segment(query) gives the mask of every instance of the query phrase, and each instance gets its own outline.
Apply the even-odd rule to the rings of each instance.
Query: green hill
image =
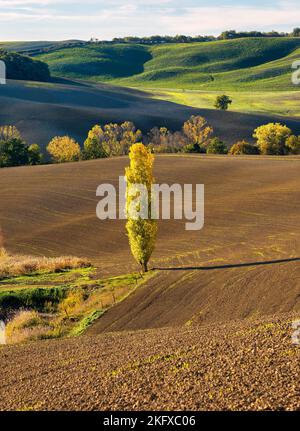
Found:
[[[216,90],[230,90],[234,89],[245,90],[298,90],[291,82],[291,68],[292,62],[300,58],[300,38],[285,37],[287,38],[248,38],[213,42],[181,44],[168,44],[151,46],[128,44],[110,44],[104,45],[90,44],[80,47],[58,49],[37,57],[49,64],[52,75],[97,81],[107,81],[122,85],[149,88],[176,88]]]
[[[19,80],[42,81],[48,81],[50,77],[49,69],[47,64],[41,61],[34,59],[30,57],[18,54],[19,53],[5,51],[0,48],[0,60],[5,62],[6,68],[6,74],[7,78],[12,79]]]

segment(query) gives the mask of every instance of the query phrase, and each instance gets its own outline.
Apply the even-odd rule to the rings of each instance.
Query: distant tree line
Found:
[[[41,61],[33,59],[29,57],[12,52],[10,52],[0,49],[0,60],[5,62],[6,68],[6,75],[8,79],[24,80],[41,81],[48,81],[50,78],[50,74],[49,69],[47,64]]]
[[[153,153],[229,154],[234,155],[246,154],[251,155],[279,155],[300,154],[300,137],[293,134],[291,129],[279,123],[270,123],[256,128],[253,133],[256,143],[252,144],[242,139],[230,146],[215,135],[212,127],[207,123],[206,119],[200,116],[193,116],[184,123],[181,130],[173,132],[164,127],[154,127],[145,135],[131,122],[125,122],[121,124],[112,123],[102,126],[97,124],[90,130],[82,148],[79,143],[69,136],[56,136],[48,143],[47,150],[53,163],[61,163],[128,155],[131,147],[137,143],[143,143]],[[6,167],[26,165],[36,165],[46,162],[38,144],[27,145],[16,126],[1,126],[0,131],[0,167]]]
[[[255,31],[243,32],[238,32],[235,30],[228,30],[223,32],[218,36],[208,35],[188,36],[184,35],[168,36],[169,35],[164,36],[156,35],[148,37],[139,37],[131,36],[115,38],[111,40],[103,40],[93,37],[88,41],[73,40],[54,43],[50,46],[38,48],[28,48],[22,53],[33,56],[56,51],[60,49],[82,47],[92,44],[106,45],[121,44],[136,44],[151,45],[185,43],[208,42],[223,40],[255,37],[260,38],[285,37],[300,37],[300,28],[296,27],[291,33],[274,31],[266,32]]]
[[[242,32],[238,32],[235,30],[230,30],[222,32],[218,37],[210,35],[202,36],[201,35],[195,36],[178,35],[174,36],[162,36],[156,35],[148,37],[137,37],[131,36],[120,38],[115,38],[111,41],[102,41],[95,38],[91,38],[90,43],[114,43],[137,44],[142,44],[151,45],[173,43],[186,43],[205,42],[222,40],[255,37],[261,38],[280,37],[300,37],[300,27],[295,29],[291,32],[279,32],[275,31],[265,32],[256,31]]]

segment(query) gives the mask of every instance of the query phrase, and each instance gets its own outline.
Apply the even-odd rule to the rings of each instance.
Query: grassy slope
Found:
[[[274,38],[270,39],[252,38],[243,39],[214,42],[186,44],[174,44],[159,46],[126,45],[90,46],[78,48],[67,48],[39,56],[44,61],[48,62],[54,75],[96,80],[112,81],[123,85],[162,88],[187,88],[220,90],[231,89],[290,90],[295,90],[290,78],[292,61],[299,58],[300,52],[300,38]]]
[[[106,81],[116,84],[153,90],[154,97],[198,108],[213,108],[217,92],[228,91],[234,102],[231,109],[235,111],[275,114],[290,116],[299,116],[298,88],[291,83],[291,63],[300,58],[300,38],[274,38],[270,39],[246,38],[246,39],[187,44],[174,44],[150,47],[139,45],[126,45],[92,46],[64,49],[40,56],[40,58],[48,63],[53,74],[75,78],[88,79],[96,81]]]
[[[47,41],[25,42],[27,41],[23,42],[22,41],[18,42],[14,42],[0,42],[0,49],[2,48],[9,51],[19,52],[21,53],[28,50],[37,49],[43,49],[53,45],[53,42]]]
[[[228,94],[234,103],[230,106],[230,111],[249,113],[256,113],[272,115],[278,115],[292,117],[300,117],[299,93],[295,91],[254,91],[229,91]],[[197,108],[208,109],[213,109],[217,95],[224,94],[220,91],[186,90],[168,89],[170,90],[152,90],[151,92],[154,98],[162,100],[166,100],[174,103]]]
[[[48,328],[47,338],[61,336],[69,334],[76,335],[83,333],[93,321],[103,314],[113,305],[123,300],[138,287],[155,275],[154,271],[143,277],[139,274],[134,273],[110,278],[98,278],[96,268],[89,267],[50,273],[38,272],[28,275],[0,279],[0,320],[10,310],[31,309],[43,313],[47,312],[47,319],[44,323]],[[57,308],[59,303],[64,300],[69,293],[76,291],[84,293],[85,297],[65,315],[62,309]],[[59,333],[53,329],[57,328],[58,318],[60,325]],[[41,334],[36,334],[37,338]]]

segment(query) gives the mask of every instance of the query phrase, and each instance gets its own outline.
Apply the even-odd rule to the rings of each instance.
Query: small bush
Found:
[[[210,142],[207,147],[207,153],[210,154],[227,154],[228,152],[228,150],[224,142],[222,141],[218,138],[213,138]]]
[[[13,344],[31,340],[43,338],[48,332],[50,328],[46,323],[36,311],[21,310],[7,323],[6,328],[6,340],[8,344]]]
[[[71,314],[80,308],[85,299],[85,295],[83,290],[81,289],[73,289],[68,295],[59,305],[59,309],[65,316],[69,318]]]
[[[10,167],[15,166],[39,164],[42,160],[42,156],[40,151],[40,147],[36,144],[28,146],[28,145],[23,139],[18,129],[14,126],[0,126],[0,167]]]
[[[243,155],[241,154],[255,155],[259,154],[259,150],[257,146],[251,144],[243,140],[244,141],[239,141],[232,146],[229,153],[232,155]]]
[[[201,146],[198,144],[189,144],[185,146],[182,151],[184,153],[206,153],[207,149],[203,146]]]
[[[300,154],[300,136],[297,136],[293,135],[289,137],[286,142],[286,146],[289,152],[289,153],[297,155]]]

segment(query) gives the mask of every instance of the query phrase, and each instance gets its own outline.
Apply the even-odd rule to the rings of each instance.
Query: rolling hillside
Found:
[[[204,230],[195,233],[185,231],[183,221],[163,221],[160,225],[157,247],[151,264],[157,269],[157,274],[146,287],[136,291],[128,300],[115,307],[100,319],[97,331],[144,328],[186,323],[190,320],[203,321],[217,321],[281,312],[300,311],[299,294],[299,230],[298,217],[300,209],[299,157],[286,158],[244,157],[225,157],[159,156],[155,165],[155,176],[160,183],[204,183],[206,188],[206,218]],[[98,199],[95,195],[97,186],[102,183],[117,184],[118,176],[123,174],[128,161],[126,157],[61,165],[0,169],[1,188],[0,197],[5,204],[0,213],[0,223],[6,247],[13,252],[54,256],[70,254],[91,258],[98,267],[101,276],[128,274],[137,268],[130,254],[123,221],[99,221],[94,214]]]
[[[74,44],[83,43],[82,41],[74,40],[67,40],[65,41],[26,41],[4,42],[0,42],[0,48],[4,49],[8,51],[15,52],[22,54],[35,55],[49,49],[58,49],[66,45]]]
[[[161,100],[154,99],[149,93],[107,85],[98,85],[90,83],[79,83],[68,81],[61,83],[43,83],[8,81],[8,84],[0,87],[0,124],[12,124],[17,126],[29,143],[39,143],[43,149],[54,135],[70,135],[81,143],[85,140],[89,129],[96,124],[104,124],[110,122],[132,121],[146,133],[154,126],[166,126],[171,130],[179,130],[184,122],[192,115],[203,115],[214,128],[216,135],[230,144],[240,139],[253,140],[252,135],[254,128],[272,121],[282,121],[291,127],[294,133],[300,134],[300,120],[291,118],[283,118],[272,116],[249,115],[235,112],[223,112],[209,109],[193,108]]]
[[[52,52],[37,57],[49,64],[52,73],[57,76],[113,82],[127,86],[135,86],[157,88],[181,88],[215,90],[230,90],[234,89],[245,90],[296,90],[291,81],[291,65],[293,61],[299,59],[300,51],[300,38],[247,38],[243,39],[201,43],[158,45],[154,46],[136,45],[89,45],[82,47],[58,49]]]
[[[299,395],[297,387],[299,364],[299,346],[291,344],[292,322],[299,319],[300,241],[299,219],[300,203],[299,157],[276,157],[157,156],[154,175],[159,183],[205,183],[205,228],[198,232],[186,232],[182,221],[160,221],[157,245],[151,264],[156,269],[152,278],[120,303],[114,306],[95,322],[87,334],[80,337],[41,341],[15,346],[0,346],[1,369],[0,410],[204,410],[299,410]],[[6,247],[13,252],[48,255],[74,254],[91,257],[100,277],[129,273],[138,269],[129,252],[123,221],[99,221],[95,214],[97,199],[94,192],[100,183],[116,184],[128,163],[128,157],[69,164],[0,169],[1,198],[0,224]]]

